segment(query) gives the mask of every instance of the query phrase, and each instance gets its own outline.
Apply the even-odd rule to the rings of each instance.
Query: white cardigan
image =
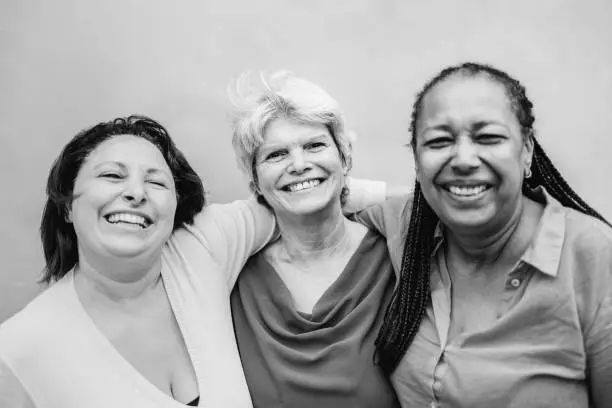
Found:
[[[148,408],[172,408],[185,407],[151,384],[126,361],[90,320],[78,298],[73,285],[73,273],[70,272],[34,300],[25,308],[0,326],[0,408],[109,408],[113,407]],[[197,217],[194,224],[175,231],[162,252],[162,276],[169,299],[186,344],[198,381],[201,407],[252,407],[234,335],[229,296],[238,274],[250,255],[263,247],[272,237],[275,227],[274,219],[269,211],[252,199],[223,205],[215,204],[208,206]],[[385,200],[385,183],[352,180],[350,200],[354,210]]]

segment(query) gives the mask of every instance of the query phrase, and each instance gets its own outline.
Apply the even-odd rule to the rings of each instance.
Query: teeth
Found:
[[[117,223],[122,222],[126,223],[139,225],[143,228],[146,228],[147,224],[146,219],[143,217],[138,215],[125,213],[114,213],[107,218],[110,223]]]
[[[320,184],[320,180],[311,180],[303,182],[294,184],[293,184],[288,187],[291,192],[293,192],[300,191],[305,189],[312,188]]]
[[[463,187],[455,186],[451,186],[450,185],[449,190],[452,194],[460,196],[471,196],[479,194],[487,189],[486,185],[479,185],[481,186]]]

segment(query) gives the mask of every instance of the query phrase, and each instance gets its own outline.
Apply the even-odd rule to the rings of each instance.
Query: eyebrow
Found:
[[[285,148],[293,143],[289,144],[285,143],[267,143],[265,142],[260,145],[259,151],[264,151],[277,149],[281,148]],[[303,144],[328,138],[333,139],[330,135],[323,133],[314,136],[302,139],[297,142],[299,144]]]
[[[118,166],[122,171],[127,171],[128,169],[126,165],[124,163],[116,161],[107,161],[99,163],[93,168],[96,170],[105,165],[111,164],[114,165]],[[168,172],[162,169],[154,168],[149,168],[146,172],[147,175],[152,174],[163,174],[172,177]]]
[[[483,120],[475,123],[471,126],[471,131],[478,131],[485,127],[492,125],[503,126],[501,127],[507,128],[507,126],[500,122],[493,120],[489,121]],[[446,124],[441,124],[439,125],[429,126],[424,129],[424,131],[439,130],[448,132],[452,132],[452,127]]]
[[[436,130],[440,130],[448,132],[452,132],[452,127],[448,125],[444,124],[439,124],[441,125],[429,126],[425,127],[424,131],[427,132],[427,131]]]
[[[480,130],[485,127],[492,125],[496,125],[501,126],[505,128],[507,128],[508,127],[504,124],[494,120],[490,121],[479,121],[473,124],[472,126],[472,130],[476,131]]]

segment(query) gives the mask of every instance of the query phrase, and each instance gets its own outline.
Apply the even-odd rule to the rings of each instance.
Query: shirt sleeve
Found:
[[[0,357],[0,407],[23,408],[35,408],[35,405],[26,389],[5,361]]]
[[[397,274],[401,269],[401,265],[404,247],[409,225],[410,216],[412,205],[412,194],[388,199],[384,202],[367,208],[353,215],[352,219],[363,224],[368,228],[376,231],[385,237],[391,258],[392,263]]]
[[[385,237],[389,238],[400,235],[409,220],[409,212],[412,201],[412,194],[401,197],[396,197],[382,202],[382,203],[370,206],[358,212],[352,216],[352,219],[363,224],[369,228],[375,230]]]
[[[589,385],[591,397],[594,403],[593,407],[608,407],[612,398],[612,240],[605,254],[599,254],[600,266],[600,272],[594,272],[595,276],[603,273],[594,285],[602,291],[592,322],[585,333],[585,344],[587,356],[587,380]]]
[[[195,217],[193,228],[204,237],[207,247],[212,256],[226,275],[229,288],[232,289],[239,273],[250,256],[264,247],[275,235],[276,223],[272,212],[258,202],[254,196],[246,200],[240,200],[225,204],[211,204],[205,207],[203,211]]]

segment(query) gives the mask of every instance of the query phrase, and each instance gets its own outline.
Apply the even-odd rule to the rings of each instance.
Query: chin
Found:
[[[143,242],[121,242],[118,240],[113,243],[113,245],[108,245],[106,249],[107,253],[115,257],[120,258],[135,258],[145,253],[150,252],[151,245]]]
[[[303,216],[314,215],[319,213],[330,208],[333,204],[333,200],[303,200],[285,209],[285,212],[291,215],[299,216]]]
[[[484,229],[491,223],[493,219],[492,215],[482,211],[464,211],[458,212],[454,211],[454,212],[446,214],[444,223],[453,229]]]

